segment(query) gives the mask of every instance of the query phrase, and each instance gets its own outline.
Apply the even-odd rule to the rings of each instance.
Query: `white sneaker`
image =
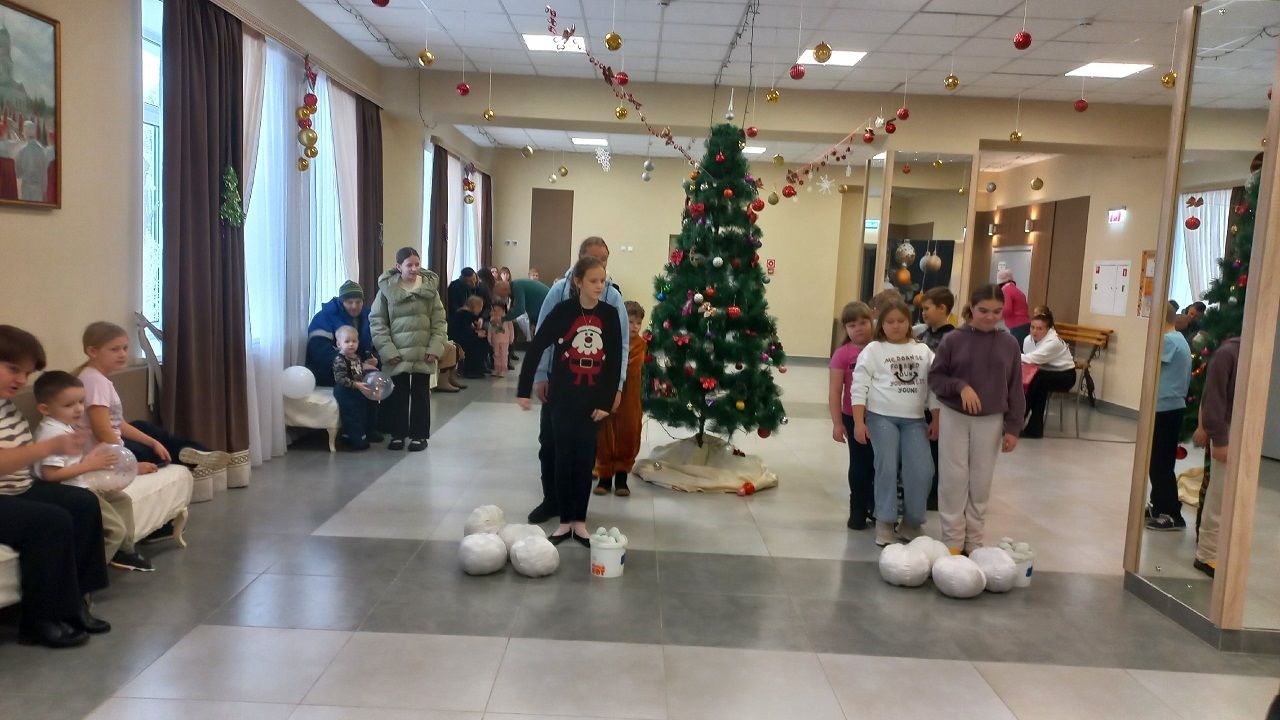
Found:
[[[179,454],[178,461],[183,464],[197,466],[205,466],[215,470],[227,467],[230,462],[230,455],[224,451],[202,451],[192,447],[184,447]]]
[[[876,535],[875,542],[878,547],[884,547],[897,541],[894,530],[894,523],[876,521]]]
[[[909,525],[904,523],[900,523],[897,528],[897,537],[906,542],[909,542],[925,534],[921,525]]]

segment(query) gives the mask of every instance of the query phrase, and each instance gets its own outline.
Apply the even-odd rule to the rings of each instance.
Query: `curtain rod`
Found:
[[[361,95],[381,108],[383,104],[379,93],[375,92],[365,84],[338,70],[321,55],[309,51],[290,38],[287,33],[273,25],[235,0],[210,0],[216,5],[234,16],[250,28],[281,43],[285,47],[303,57],[309,57],[313,65],[325,71],[331,81],[336,81],[355,94]]]

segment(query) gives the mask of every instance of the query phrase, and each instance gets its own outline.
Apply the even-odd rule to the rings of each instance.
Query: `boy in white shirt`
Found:
[[[33,385],[37,408],[44,417],[34,434],[37,441],[60,435],[75,434],[85,411],[85,391],[82,381],[65,371],[51,371],[42,375]],[[102,514],[104,543],[108,563],[119,568],[148,571],[153,567],[134,550],[134,531],[131,498],[121,491],[100,491],[89,488],[97,496]],[[43,481],[87,487],[81,478],[85,473],[111,468],[115,456],[100,446],[87,454],[47,456],[34,468],[37,477]]]

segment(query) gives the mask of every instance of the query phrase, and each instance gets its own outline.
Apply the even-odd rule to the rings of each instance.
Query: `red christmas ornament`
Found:
[[[723,191],[723,196],[726,198],[734,198],[734,193],[731,188],[725,188]]]
[[[715,296],[715,288],[710,286],[705,289],[704,294],[707,298],[711,298]]]
[[[1187,450],[1183,445],[1179,445],[1176,450],[1176,459],[1180,460],[1184,459],[1189,455]]]
[[[1031,34],[1024,30],[1022,30],[1015,34],[1013,38],[1014,47],[1020,50],[1024,50],[1031,46],[1032,40]]]
[[[755,223],[758,217],[757,213],[753,209],[748,209],[747,214],[748,218],[751,223]]]
[[[313,128],[313,121],[309,118],[303,118],[298,120],[298,126],[303,129]]]
[[[910,117],[910,113],[909,109],[905,105],[896,111],[896,117],[900,120],[906,121]]]
[[[758,253],[753,255],[751,262],[751,267],[758,267],[760,259]],[[755,333],[747,333],[753,335]]]
[[[374,5],[380,7],[385,7],[389,4],[389,0],[372,0]]]
[[[742,312],[740,308],[735,305],[730,305],[726,310],[726,315],[731,319],[737,319],[741,316]]]
[[[684,368],[686,376],[692,376],[694,373],[694,368],[690,365],[686,365]]]
[[[741,261],[737,258],[733,258],[730,262],[732,268],[737,269],[741,268]]]
[[[757,127],[753,126],[748,126],[745,131],[747,137],[751,138],[755,138],[758,133]]]
[[[801,80],[805,75],[805,67],[797,63],[791,66],[789,73],[790,77],[794,80]]]
[[[716,156],[715,157],[716,162],[724,162],[725,158],[723,154],[718,152]]]
[[[628,74],[624,71],[619,71],[614,74],[614,83],[620,86],[625,86],[629,83],[629,78]]]
[[[896,125],[893,121],[889,121],[884,126],[885,133],[892,134],[896,132]]]
[[[304,96],[303,100],[303,104],[309,107],[317,107],[318,103],[318,97],[313,93],[308,92]]]
[[[470,91],[470,87],[468,83],[464,82],[459,82],[456,87],[456,91],[459,96],[465,96],[469,95]]]
[[[643,336],[647,343],[652,342],[653,335],[652,331],[646,330]]]
[[[778,367],[780,373],[785,374],[788,370],[787,366],[779,366],[779,369]]]
[[[875,140],[875,136],[874,131],[868,130],[864,132],[862,138],[864,143],[871,143]]]
[[[904,174],[910,174],[911,170],[911,169],[910,165],[903,165],[901,172]]]
[[[1076,112],[1084,112],[1089,108],[1089,103],[1083,97],[1074,102],[1074,108]]]
[[[1247,280],[1248,276],[1246,275],[1241,275],[1237,282],[1238,287],[1245,288],[1247,284]]]
[[[757,432],[758,436],[762,438],[768,438],[770,435],[770,431],[761,427]]]
[[[668,329],[669,330],[671,328],[671,324],[669,320],[664,320],[662,326],[664,329]]]
[[[762,198],[757,198],[751,202],[751,208],[758,212],[763,210],[765,206],[765,202]]]
[[[791,198],[795,196],[797,192],[795,188],[791,185],[785,185],[782,190],[783,196],[787,198]]]
[[[741,488],[745,495],[753,495],[756,489],[753,483],[749,481],[744,482]]]
[[[1184,226],[1189,230],[1195,230],[1199,228],[1201,224],[1199,218],[1193,216],[1187,218],[1184,222]]]
[[[677,265],[681,264],[684,258],[685,254],[683,250],[678,249],[671,252],[671,260],[672,264]]]
[[[1243,215],[1248,212],[1249,208],[1248,203],[1242,203],[1234,208],[1234,212],[1238,215]]]

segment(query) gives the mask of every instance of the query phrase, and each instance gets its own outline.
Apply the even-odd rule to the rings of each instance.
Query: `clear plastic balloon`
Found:
[[[125,447],[118,445],[102,445],[92,449],[91,453],[110,453],[114,460],[112,466],[106,469],[93,471],[83,474],[80,478],[87,488],[99,491],[119,491],[130,485],[137,475],[137,460],[133,453]]]
[[[387,399],[391,396],[394,386],[392,379],[386,373],[374,370],[367,373],[364,377],[363,381],[369,388],[373,399],[380,401]]]
[[[290,366],[283,371],[281,380],[282,390],[285,397],[293,399],[303,399],[310,395],[316,387],[316,380],[312,371],[304,366]]]

